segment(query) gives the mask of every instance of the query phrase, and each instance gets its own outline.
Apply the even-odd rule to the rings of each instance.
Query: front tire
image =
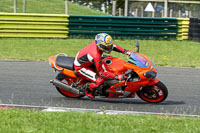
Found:
[[[66,97],[75,98],[80,98],[84,96],[85,95],[75,94],[74,94],[63,89],[58,87],[56,87],[57,91],[61,94]],[[70,85],[71,83],[76,81],[76,79],[74,79],[65,75],[61,73],[59,73],[56,77],[56,79],[60,81]]]
[[[151,86],[147,86],[143,88],[141,89],[143,90],[138,91],[137,94],[141,99],[147,102],[152,103],[158,103],[164,101],[166,99],[168,95],[168,91],[166,86],[160,81],[158,83]]]

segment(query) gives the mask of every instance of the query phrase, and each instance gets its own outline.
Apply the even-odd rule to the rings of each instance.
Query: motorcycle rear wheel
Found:
[[[85,95],[75,94],[74,94],[63,89],[58,87],[56,87],[57,91],[61,94],[66,97],[75,98],[80,98],[84,96]],[[70,85],[71,83],[76,81],[76,79],[73,79],[61,73],[59,73],[56,77],[56,79],[60,81]]]
[[[158,83],[152,86],[147,86],[143,88],[141,89],[143,90],[138,91],[137,94],[141,99],[147,102],[152,103],[158,103],[164,101],[167,97],[168,95],[168,91],[166,86],[160,81]]]

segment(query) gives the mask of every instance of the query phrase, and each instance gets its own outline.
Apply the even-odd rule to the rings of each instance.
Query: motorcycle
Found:
[[[127,61],[121,59],[116,57],[107,57],[102,59],[102,63],[105,67],[106,70],[116,74],[124,74],[128,77],[126,79],[121,81],[113,79],[105,80],[104,83],[95,89],[94,94],[96,96],[100,96],[103,98],[135,98],[136,95],[143,100],[150,103],[158,103],[163,101],[167,98],[168,94],[167,88],[157,77],[157,71],[156,67],[152,61],[145,55],[139,53],[139,44],[137,40],[136,41],[137,51],[130,54]],[[89,81],[83,78],[75,72],[74,67],[74,63],[75,57],[69,57],[64,54],[57,54],[59,55],[49,57],[49,64],[54,70],[59,72],[55,79],[50,81],[56,88],[58,92],[67,97],[76,98],[80,98],[85,96],[85,91],[88,86]]]

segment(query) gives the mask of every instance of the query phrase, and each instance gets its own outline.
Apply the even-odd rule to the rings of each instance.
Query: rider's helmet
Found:
[[[113,44],[112,37],[106,33],[100,33],[98,34],[97,34],[95,38],[96,44],[99,49],[104,52],[109,53],[113,50]]]

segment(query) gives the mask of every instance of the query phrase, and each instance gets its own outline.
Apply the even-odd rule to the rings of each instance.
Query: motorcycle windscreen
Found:
[[[128,63],[136,65],[143,68],[147,68],[149,65],[148,61],[142,56],[136,53],[131,53],[131,54],[128,60]]]

